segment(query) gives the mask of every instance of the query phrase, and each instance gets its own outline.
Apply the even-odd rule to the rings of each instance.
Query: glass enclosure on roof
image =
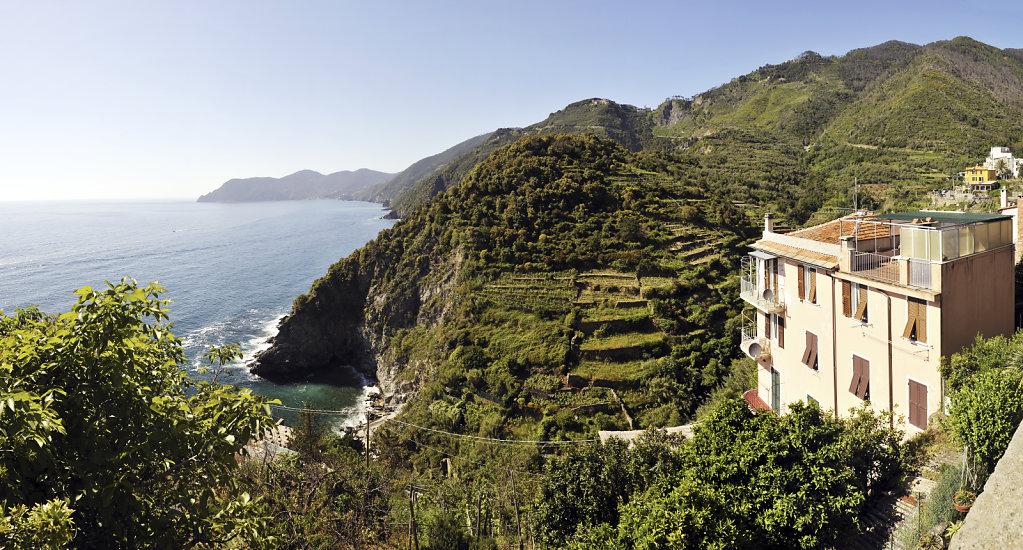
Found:
[[[929,222],[923,221],[915,223],[892,223],[893,233],[897,234],[900,242],[900,255],[904,257],[933,261],[947,261],[992,249],[1012,243],[1011,218],[1003,216],[988,216],[989,219],[978,219],[974,222],[971,218],[946,215]],[[890,215],[892,222],[898,222],[900,215]]]

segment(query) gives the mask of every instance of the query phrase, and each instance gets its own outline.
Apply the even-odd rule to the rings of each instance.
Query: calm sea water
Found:
[[[165,201],[157,202],[36,202],[0,203],[0,309],[9,312],[33,303],[49,314],[65,312],[77,301],[72,291],[87,285],[99,289],[128,275],[142,284],[157,281],[167,289],[173,332],[182,339],[192,375],[209,345],[241,344],[247,361],[275,333],[278,320],[290,311],[292,300],[326,272],[328,266],[366,243],[394,222],[380,218],[385,212],[378,204],[341,201],[298,201],[230,204]],[[299,407],[309,400],[315,408],[353,411],[344,423],[356,423],[367,393],[362,380],[354,371],[342,369],[328,380],[313,380],[280,386],[250,374],[241,362],[231,366],[227,382],[252,388],[256,393],[280,399],[285,405]],[[295,417],[284,411],[285,422],[292,423]]]

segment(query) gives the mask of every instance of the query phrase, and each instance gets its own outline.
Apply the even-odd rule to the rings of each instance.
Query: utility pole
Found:
[[[512,490],[513,505],[515,513],[516,525],[518,540],[518,549],[523,550],[523,544],[520,519],[519,508],[517,504],[517,494],[515,486],[515,482],[514,473],[509,469],[509,474],[511,478]]]
[[[854,210],[857,211],[859,210],[858,205],[858,177],[854,179]]]
[[[369,469],[370,455],[370,421],[372,417],[371,413],[367,410],[366,415],[365,442],[365,456],[367,475],[368,476]]]
[[[415,518],[415,486],[409,483],[409,508],[410,512],[409,523],[409,536],[410,550],[419,550],[419,546],[417,532],[417,528]]]
[[[476,540],[478,544],[481,534],[481,497],[482,491],[478,491],[476,501]]]

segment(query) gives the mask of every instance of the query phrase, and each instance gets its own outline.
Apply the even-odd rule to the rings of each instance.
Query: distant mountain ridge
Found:
[[[324,175],[312,170],[304,170],[279,178],[268,177],[238,178],[227,181],[217,189],[198,198],[198,202],[238,202],[327,199],[352,199],[356,192],[369,188],[393,178],[394,174],[386,173],[363,168],[355,171],[342,171]]]
[[[782,188],[792,188],[791,201],[779,201],[771,207],[783,212],[796,209],[802,217],[819,207],[824,189],[837,193],[837,206],[848,206],[842,195],[855,180],[889,184],[930,185],[983,156],[989,147],[1003,144],[1023,151],[1023,49],[1000,49],[963,36],[921,46],[894,40],[827,58],[809,50],[791,60],[763,67],[692,97],[671,97],[652,110],[595,98],[572,103],[541,122],[522,128],[499,129],[466,154],[417,179],[409,178],[372,190],[381,199],[389,199],[393,217],[404,217],[442,191],[455,185],[493,151],[526,135],[561,133],[591,133],[612,139],[631,151],[665,152],[685,158],[697,178],[708,178],[723,187],[748,188],[743,198],[759,205]],[[794,205],[804,192],[809,193],[804,206]]]

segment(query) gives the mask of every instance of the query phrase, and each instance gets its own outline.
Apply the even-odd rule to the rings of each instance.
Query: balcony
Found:
[[[767,313],[777,313],[785,309],[783,296],[774,286],[772,277],[762,275],[765,269],[765,263],[749,256],[743,256],[742,261],[742,268],[740,274],[740,297],[758,309]]]
[[[742,323],[740,329],[740,345],[743,353],[752,359],[762,362],[770,359],[771,352],[769,340],[758,335],[757,328],[757,316],[756,311],[744,310],[741,315]]]
[[[863,217],[839,220],[839,233],[842,237],[842,263],[849,261],[842,268],[858,275],[905,286],[934,290],[937,282],[932,279],[933,266],[1012,244],[1011,220],[1006,216],[972,213],[928,211]]]

